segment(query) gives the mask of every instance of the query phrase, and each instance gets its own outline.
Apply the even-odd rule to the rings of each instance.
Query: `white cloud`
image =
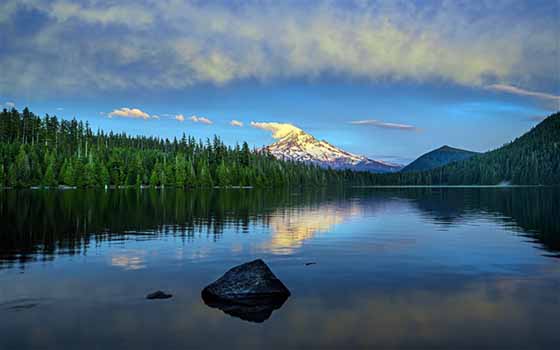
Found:
[[[292,124],[287,123],[267,122],[253,122],[253,120],[250,124],[252,127],[269,131],[271,130],[273,138],[277,139],[286,136],[293,132],[303,131],[297,127]]]
[[[185,118],[186,117],[182,114],[177,114],[179,115],[175,115],[174,119],[175,117],[175,121],[176,120],[180,122],[184,122]]]
[[[241,121],[235,120],[231,120],[230,123],[231,126],[238,127],[243,127],[243,123]]]
[[[6,102],[4,105],[8,108],[15,108],[16,104],[13,102]]]
[[[560,96],[536,91],[532,91],[521,88],[515,86],[504,84],[494,84],[486,87],[489,89],[497,91],[504,92],[512,94],[527,96],[543,99],[551,100],[560,101]]]
[[[365,120],[361,120],[351,121],[350,124],[359,125],[370,125],[375,127],[389,129],[393,129],[407,131],[415,131],[419,130],[418,128],[412,125],[396,123],[386,122],[381,121],[373,119],[369,119]]]
[[[113,117],[135,118],[139,119],[138,118],[146,120],[151,118],[151,116],[147,113],[139,109],[135,108],[128,108],[124,107],[122,108],[113,110],[113,111],[108,114],[110,118]]]
[[[189,118],[192,122],[199,123],[207,124],[208,125],[213,124],[213,122],[207,118],[205,117],[201,117],[194,115]]]

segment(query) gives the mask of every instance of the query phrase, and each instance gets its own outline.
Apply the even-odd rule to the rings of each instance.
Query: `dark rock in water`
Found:
[[[152,293],[151,293],[146,296],[147,299],[167,299],[172,297],[172,294],[168,294],[160,290],[157,291]]]
[[[290,296],[290,292],[280,280],[276,277],[265,263],[260,259],[258,259],[232,268],[217,280],[203,289],[202,294],[203,298],[208,299],[237,300],[246,298],[250,299],[262,297],[285,297]]]
[[[305,263],[305,266],[315,265],[317,263],[315,262],[309,262]]]
[[[228,314],[248,321],[257,322],[262,322],[269,318],[273,311],[280,308],[290,295],[289,291],[281,281],[277,278],[263,261],[259,259],[235,267],[226,272],[223,276],[203,289],[202,293],[202,298],[207,305],[211,307],[218,308]]]

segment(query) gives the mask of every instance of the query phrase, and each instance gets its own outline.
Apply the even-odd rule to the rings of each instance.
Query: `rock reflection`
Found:
[[[236,300],[235,302],[230,301],[210,299],[203,296],[203,300],[206,305],[210,307],[219,309],[229,315],[250,322],[261,323],[269,319],[273,311],[281,308],[288,298],[288,296],[280,297],[248,298]]]

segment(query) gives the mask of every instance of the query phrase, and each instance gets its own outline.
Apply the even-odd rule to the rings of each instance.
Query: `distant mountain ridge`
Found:
[[[454,162],[468,159],[475,155],[479,154],[481,153],[455,148],[445,145],[441,147],[424,154],[406,166],[400,171],[405,172],[415,172],[429,170]]]
[[[491,151],[475,155],[463,161],[456,161],[434,169],[418,172],[409,172],[379,176],[373,183],[385,185],[512,185],[560,185],[560,112],[556,112],[546,118],[540,123],[524,134],[508,144]]]
[[[378,173],[385,173],[396,172],[403,168],[401,165],[370,159],[364,156],[356,155],[338,148],[323,140],[318,140],[311,135],[298,128],[294,127],[292,131],[280,138],[274,143],[263,148],[278,159],[297,161],[315,164],[325,168],[330,168],[339,170],[348,169],[358,171],[364,171]]]

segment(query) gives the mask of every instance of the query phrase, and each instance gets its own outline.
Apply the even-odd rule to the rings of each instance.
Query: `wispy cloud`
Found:
[[[243,123],[241,121],[235,120],[231,120],[230,123],[231,126],[238,127],[243,127]]]
[[[205,117],[201,117],[194,115],[189,118],[192,122],[205,124],[209,125],[214,123],[209,119]]]
[[[174,119],[175,117],[175,121],[176,120],[180,122],[184,122],[185,120],[185,116],[182,114],[177,114],[179,115],[175,115]]]
[[[113,111],[108,114],[109,117],[122,117],[127,118],[142,119],[146,120],[152,118],[149,114],[137,108],[130,108],[124,107],[122,108],[113,110]]]
[[[493,90],[513,94],[532,97],[549,100],[560,101],[560,96],[542,92],[528,90],[511,85],[503,84],[494,84],[492,85],[488,85],[487,88]]]
[[[5,107],[9,108],[13,108],[17,105],[13,102],[9,101],[4,103]]]
[[[531,116],[526,119],[529,121],[536,122],[540,122],[547,118],[546,116]]]
[[[267,122],[253,122],[253,120],[250,124],[252,127],[264,130],[271,131],[273,138],[277,139],[288,135],[293,132],[302,131],[301,129],[297,127],[292,124],[287,123]]]
[[[366,120],[361,120],[351,121],[350,124],[359,125],[369,125],[380,128],[388,129],[392,129],[406,131],[418,131],[419,129],[412,125],[396,123],[386,122],[381,121],[374,119],[368,119]]]

